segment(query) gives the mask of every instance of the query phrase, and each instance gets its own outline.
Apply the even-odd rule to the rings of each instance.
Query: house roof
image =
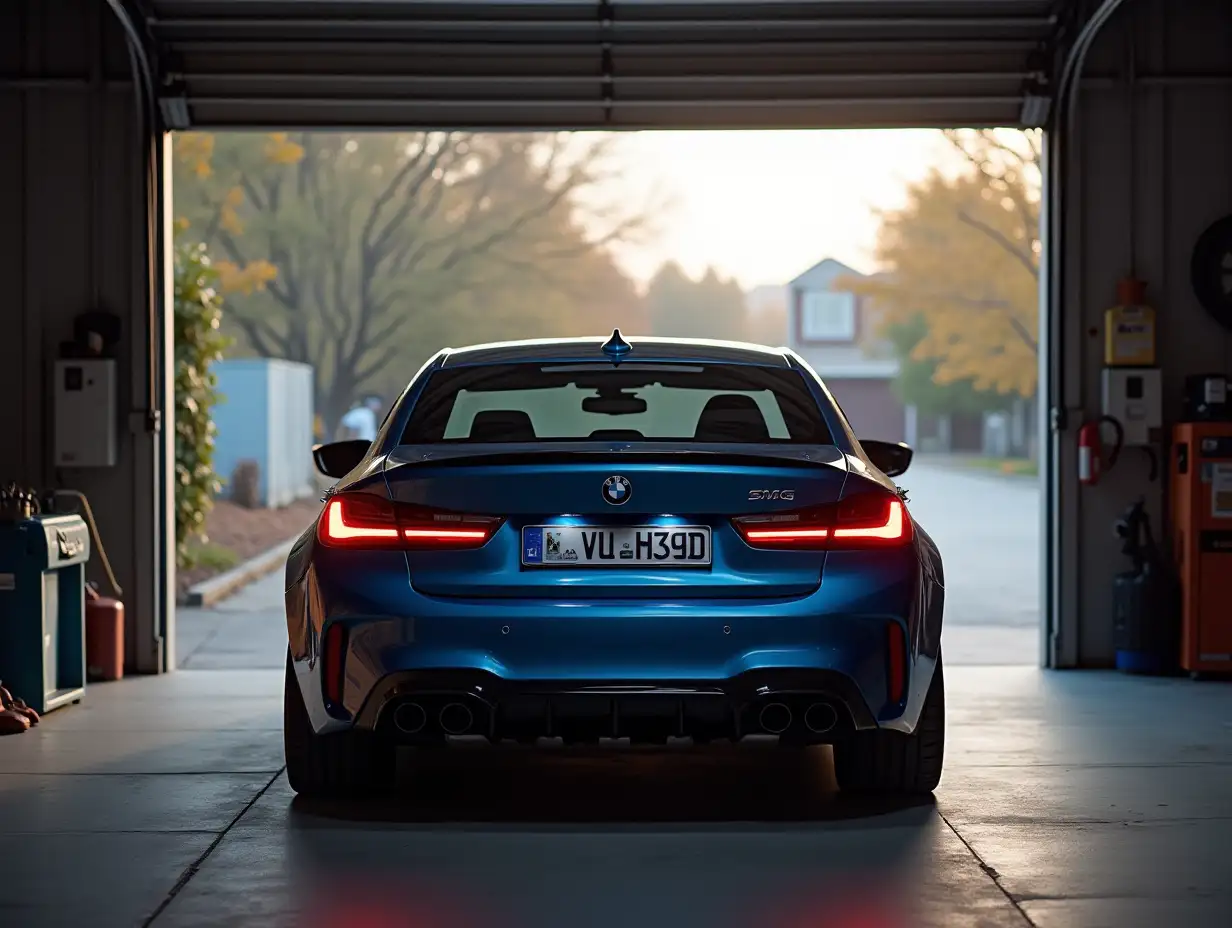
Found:
[[[851,275],[862,277],[866,276],[833,258],[825,258],[790,281],[789,286],[794,287],[801,284],[812,283],[820,284],[829,282],[842,276]]]

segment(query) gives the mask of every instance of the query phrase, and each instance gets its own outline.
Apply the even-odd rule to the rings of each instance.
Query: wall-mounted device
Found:
[[[1105,367],[1102,372],[1102,414],[1120,422],[1123,433],[1123,445],[1128,446],[1144,446],[1154,444],[1157,439],[1156,433],[1162,426],[1161,372],[1159,368],[1125,368]]]
[[[1227,377],[1221,374],[1187,375],[1184,387],[1184,421],[1190,422],[1213,421],[1232,421],[1232,406],[1229,402],[1228,395],[1229,386]]]
[[[59,468],[90,468],[115,466],[117,459],[118,436],[117,431],[117,363],[114,358],[64,358],[55,362],[54,410],[55,420],[54,464]]]

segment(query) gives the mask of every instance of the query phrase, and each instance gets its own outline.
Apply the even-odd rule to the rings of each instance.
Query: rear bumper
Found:
[[[709,741],[767,732],[804,743],[825,743],[852,731],[882,727],[913,731],[933,664],[908,648],[895,702],[888,638],[895,633],[910,641],[907,623],[889,616],[777,616],[632,618],[598,615],[568,619],[586,628],[587,635],[572,634],[557,619],[502,616],[471,620],[454,615],[432,619],[348,617],[329,623],[345,628],[341,681],[335,701],[326,700],[322,659],[295,661],[309,714],[318,733],[358,726],[409,744],[444,741],[441,710],[458,702],[474,717],[460,734],[524,740],[548,736],[585,741],[608,737],[655,741],[677,736]],[[791,710],[788,730],[778,733],[760,721],[764,708],[780,702]],[[423,715],[422,724],[397,724],[399,706],[414,703],[403,715]],[[805,717],[819,703],[811,725]],[[832,724],[819,723],[832,711]]]
[[[354,720],[354,725],[393,741],[413,745],[444,744],[450,736],[482,737],[492,741],[560,738],[567,742],[592,742],[604,738],[627,738],[636,743],[661,743],[670,738],[691,738],[696,741],[737,740],[747,735],[770,734],[800,744],[829,742],[855,730],[876,727],[876,722],[850,677],[831,671],[752,671],[724,681],[662,681],[655,683],[621,681],[505,680],[480,670],[399,671],[379,682]]]
[[[832,557],[820,590],[805,597],[778,600],[604,601],[570,600],[563,584],[557,600],[436,598],[417,593],[392,569],[376,570],[368,557],[348,571],[318,563],[291,580],[286,607],[292,656],[313,728],[320,733],[359,727],[402,738],[391,720],[402,702],[418,702],[431,724],[447,704],[460,701],[471,709],[474,733],[491,737],[598,737],[635,737],[632,719],[645,715],[658,719],[644,727],[654,735],[723,738],[755,733],[761,709],[780,694],[792,709],[794,733],[807,740],[829,740],[844,731],[881,727],[911,732],[918,719],[937,654],[920,622],[923,594],[914,556],[905,551],[896,565],[882,556],[872,565],[852,553],[843,564]],[[322,644],[335,626],[343,631],[341,674],[330,674],[332,699],[325,696]],[[804,715],[814,701],[832,706],[838,719],[832,730],[805,734]],[[902,661],[891,660],[890,636],[901,635]],[[563,720],[577,716],[591,721],[567,727]]]

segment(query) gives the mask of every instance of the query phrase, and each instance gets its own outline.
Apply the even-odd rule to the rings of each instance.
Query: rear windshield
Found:
[[[666,442],[831,444],[831,438],[817,404],[799,373],[788,369],[724,364],[620,364],[595,363],[564,365],[518,363],[446,370],[433,373],[413,410],[402,439],[402,444],[600,441],[659,441]]]

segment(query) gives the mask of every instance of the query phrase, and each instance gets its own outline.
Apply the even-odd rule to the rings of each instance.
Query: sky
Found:
[[[628,133],[615,139],[614,161],[625,169],[622,177],[604,184],[603,198],[635,205],[654,205],[652,237],[643,243],[617,248],[617,259],[632,277],[644,283],[665,260],[676,260],[691,276],[698,276],[710,265],[746,288],[783,284],[825,257],[833,257],[862,272],[875,270],[872,251],[878,224],[875,210],[901,205],[906,184],[954,156],[936,130],[819,130],[813,131],[702,132],[698,131]]]

